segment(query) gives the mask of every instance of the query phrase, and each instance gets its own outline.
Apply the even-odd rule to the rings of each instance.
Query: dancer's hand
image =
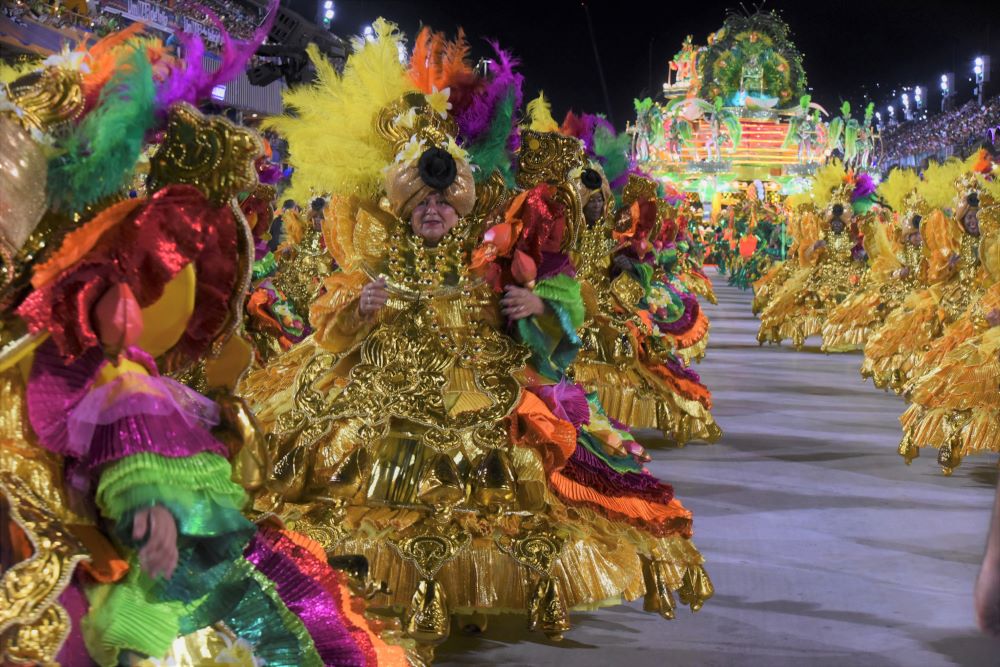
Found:
[[[359,303],[359,310],[362,316],[369,318],[373,316],[386,305],[389,295],[386,286],[386,280],[383,275],[376,280],[369,283],[362,288]]]
[[[508,285],[505,289],[505,293],[500,302],[503,314],[512,320],[519,320],[543,314],[545,310],[544,301],[530,290],[512,285]]]
[[[139,561],[143,570],[152,578],[162,575],[167,579],[171,578],[178,562],[177,532],[176,520],[168,509],[159,505],[137,511],[133,520],[132,539],[139,541],[148,536],[146,543],[139,551]]]

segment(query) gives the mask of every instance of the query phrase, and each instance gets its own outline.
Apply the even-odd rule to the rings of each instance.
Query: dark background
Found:
[[[705,44],[707,35],[722,26],[727,10],[753,9],[754,4],[705,0],[672,1],[574,0],[424,1],[334,0],[336,13],[331,30],[342,37],[358,34],[379,15],[396,22],[411,40],[423,23],[453,35],[460,25],[466,30],[475,58],[490,54],[483,37],[493,37],[522,60],[521,72],[526,76],[526,101],[543,88],[553,103],[553,114],[559,121],[568,109],[611,115],[619,131],[632,116],[632,98],[658,93],[667,73],[668,63],[687,34],[692,34],[696,44]],[[972,97],[971,68],[975,55],[992,54],[992,83],[987,83],[987,95],[1000,90],[1000,60],[997,56],[1000,37],[992,28],[1000,14],[1000,2],[914,2],[879,0],[856,2],[778,0],[762,3],[763,10],[776,9],[790,26],[792,37],[803,55],[803,63],[813,98],[835,114],[841,100],[850,99],[857,115],[868,94],[883,110],[900,86],[922,85],[930,111],[940,110],[939,78],[943,72],[955,72],[958,104]],[[607,84],[610,108],[605,104],[583,4],[588,6]],[[282,0],[308,19],[316,16],[317,0]]]

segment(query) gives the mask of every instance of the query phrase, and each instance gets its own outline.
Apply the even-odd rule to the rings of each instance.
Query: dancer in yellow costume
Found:
[[[923,218],[921,226],[922,250],[925,269],[917,276],[918,283],[898,307],[889,314],[881,328],[869,337],[864,349],[865,357],[861,370],[863,377],[872,379],[876,386],[900,393],[913,375],[915,367],[934,340],[941,336],[943,330],[968,304],[967,297],[961,294],[961,285],[971,288],[979,269],[977,250],[979,235],[965,232],[960,222],[946,216],[942,209],[951,205],[955,197],[955,182],[963,171],[962,163],[956,160],[941,164],[932,164],[926,171],[918,191],[932,211]]]
[[[331,553],[361,553],[369,558],[372,576],[389,584],[377,603],[406,608],[403,627],[412,638],[431,646],[448,636],[451,612],[511,611],[529,614],[529,626],[558,638],[569,628],[567,608],[589,607],[646,594],[646,608],[672,618],[674,590],[695,609],[712,593],[700,556],[690,542],[690,513],[629,455],[626,434],[612,427],[599,407],[558,372],[574,344],[580,286],[557,269],[550,276],[535,257],[531,276],[520,243],[530,229],[541,248],[559,252],[559,219],[570,225],[581,212],[566,213],[544,185],[511,197],[493,175],[474,187],[472,166],[455,140],[446,91],[419,91],[398,62],[398,37],[391,25],[378,21],[375,39],[358,45],[341,76],[313,49],[319,82],[287,93],[286,101],[298,115],[275,120],[272,127],[288,137],[297,193],[323,189],[335,193],[325,238],[341,270],[326,278],[326,292],[309,311],[315,338],[277,359],[276,366],[250,378],[244,388],[276,444],[275,494],[257,503],[323,543]],[[473,268],[475,258],[479,268],[503,267],[483,279]],[[494,290],[496,276],[502,276],[502,299]]]
[[[878,190],[891,208],[901,212],[895,218],[897,225],[888,219],[889,212],[884,210],[877,216],[865,216],[862,225],[863,241],[869,265],[865,283],[858,291],[832,310],[823,329],[822,350],[826,352],[843,352],[861,350],[870,335],[884,322],[885,318],[909,293],[921,265],[921,241],[919,229],[923,211],[922,202],[914,190],[920,179],[912,171],[894,170]]]
[[[822,222],[818,223],[813,216],[806,214],[800,222],[800,254],[806,262],[782,287],[771,303],[762,313],[758,341],[779,343],[789,337],[796,348],[801,348],[808,337],[820,333],[826,318],[826,313],[842,301],[854,290],[860,279],[860,263],[853,259],[854,241],[850,232],[853,216],[851,199],[856,186],[852,183],[844,183],[835,189],[826,208]],[[828,168],[842,170],[836,164]]]
[[[966,456],[985,451],[1000,451],[1000,316],[1000,187],[995,182],[984,185],[992,190],[992,194],[983,194],[978,218],[982,234],[978,253],[980,260],[992,283],[961,319],[945,335],[955,340],[926,373],[912,382],[908,392],[912,404],[900,418],[904,433],[898,451],[909,462],[918,456],[920,448],[933,447],[938,449],[937,461],[945,474],[950,474]]]

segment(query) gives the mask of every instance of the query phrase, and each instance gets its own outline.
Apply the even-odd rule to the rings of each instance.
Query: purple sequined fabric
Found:
[[[324,665],[350,667],[366,667],[367,661],[331,593],[318,581],[323,575],[322,569],[330,566],[318,561],[302,548],[296,545],[276,531],[262,527],[251,541],[245,552],[245,558],[274,583],[279,596],[289,610],[299,618],[312,638]],[[314,571],[303,571],[299,568],[309,568]],[[297,554],[299,558],[294,558],[289,554]]]
[[[680,376],[692,381],[700,384],[701,382],[699,374],[689,367],[686,366],[673,356],[667,356],[664,360],[664,365],[676,376]]]
[[[562,379],[558,384],[532,387],[528,390],[537,395],[558,419],[572,423],[578,430],[581,425],[590,424],[590,407],[585,392],[580,386]]]

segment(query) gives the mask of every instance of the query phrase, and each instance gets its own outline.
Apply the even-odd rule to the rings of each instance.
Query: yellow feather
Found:
[[[322,193],[356,194],[365,197],[376,197],[382,186],[382,171],[394,158],[391,145],[375,131],[374,117],[383,107],[415,89],[399,59],[400,34],[394,25],[380,18],[373,25],[375,40],[357,40],[341,76],[313,44],[308,47],[308,53],[316,68],[317,78],[315,82],[286,91],[283,95],[285,105],[295,113],[268,119],[264,125],[285,137],[289,145],[289,162],[295,170],[288,196],[302,203]]]
[[[952,206],[957,193],[955,185],[955,181],[966,171],[963,162],[953,157],[943,163],[931,162],[925,170],[923,175],[923,179],[918,187],[918,192],[926,201],[931,208],[947,209]]]
[[[529,129],[534,131],[543,132],[558,132],[560,128],[552,116],[550,103],[545,97],[543,91],[540,91],[539,96],[528,103],[526,109],[529,120]]]
[[[834,159],[819,168],[815,173],[812,191],[814,201],[819,209],[825,208],[830,201],[833,192],[837,187],[842,186],[847,173],[841,161]]]
[[[42,59],[32,59],[27,61],[10,63],[10,64],[0,61],[0,83],[4,84],[8,84],[14,81],[20,77],[33,71],[39,68]]]
[[[894,168],[878,188],[878,193],[889,205],[895,212],[902,212],[904,198],[919,185],[920,179],[917,173],[909,169]]]

